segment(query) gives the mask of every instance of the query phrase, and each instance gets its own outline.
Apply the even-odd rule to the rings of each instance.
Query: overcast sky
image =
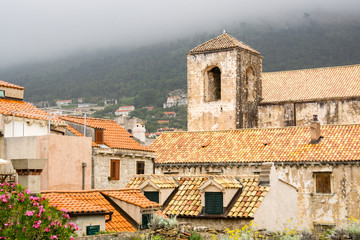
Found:
[[[360,0],[253,0],[249,1],[235,0],[141,0],[126,1],[118,0],[0,0],[0,67],[2,67],[27,61],[43,59],[73,52],[82,49],[91,49],[117,45],[122,46],[128,46],[132,44],[144,44],[151,42],[165,40],[177,37],[186,38],[197,32],[215,30],[233,22],[272,18],[279,18],[294,11],[298,13],[309,12],[316,10],[332,11],[345,14],[348,12],[360,14]]]

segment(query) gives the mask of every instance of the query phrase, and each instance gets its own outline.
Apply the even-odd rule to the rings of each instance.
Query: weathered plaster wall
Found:
[[[131,179],[136,173],[136,162],[141,161],[145,162],[145,174],[153,174],[153,166],[154,153],[150,152],[131,150],[105,149],[94,149],[94,154],[93,159],[94,167],[93,172],[94,176],[93,183],[93,188],[98,189],[109,189],[124,188]],[[112,159],[115,160],[120,160],[120,180],[107,180],[110,176],[110,164]]]
[[[14,122],[12,121],[12,117],[8,116],[6,117],[5,118],[5,122],[4,137],[13,137],[32,136],[36,136],[47,135],[48,133],[48,128],[47,121],[33,120],[28,119],[26,122],[27,119],[17,118],[16,117]]]
[[[264,228],[271,231],[283,231],[285,224],[288,229],[294,228],[298,229],[297,219],[298,215],[297,198],[297,189],[289,184],[279,180],[274,165],[271,169],[270,178],[270,190],[265,197],[261,204],[257,210],[254,215],[254,223],[257,224],[260,229]]]
[[[127,202],[116,199],[117,198],[110,197],[112,201],[113,201],[124,211],[138,224],[140,225],[142,224],[142,220],[141,207],[131,204]]]
[[[277,170],[280,178],[296,186],[299,190],[298,201],[298,223],[305,226],[313,227],[313,223],[326,224],[334,224],[338,227],[345,227],[348,217],[353,216],[356,218],[360,218],[360,210],[358,207],[358,200],[360,196],[360,178],[358,174],[360,167],[357,165],[352,165],[340,164],[338,165],[320,165],[308,166],[306,165],[298,167],[294,166],[290,166],[278,167]],[[325,172],[327,171],[332,172],[331,177],[331,194],[317,194],[315,190],[316,186],[314,176],[314,172]]]
[[[0,87],[0,91],[1,90],[5,92],[5,97],[12,98],[20,99],[22,100],[23,98],[24,90],[5,87]]]
[[[100,231],[105,231],[105,215],[89,215],[85,216],[73,216],[70,218],[70,222],[73,222],[79,228],[78,231],[75,232],[80,236],[86,235],[86,227],[89,226],[96,225],[100,225]]]
[[[277,104],[267,105],[261,105],[258,107],[259,111],[259,128],[274,127],[282,127],[294,125],[295,120],[296,122],[296,126],[301,126],[308,125],[313,119],[313,115],[318,115],[318,120],[323,124],[345,124],[360,123],[360,100],[331,100],[327,101],[310,102],[298,103]]]
[[[88,163],[85,172],[85,185],[86,189],[91,189],[91,139],[83,137],[83,138],[68,136],[54,135],[46,135],[44,136],[24,137],[4,138],[4,144],[3,146],[5,159],[46,159],[48,160],[46,165],[40,176],[40,184],[41,190],[78,190],[82,189],[82,162]]]
[[[236,107],[236,82],[238,65],[237,58],[237,53],[236,49],[231,51],[199,54],[187,56],[188,84],[188,130],[205,130],[228,129],[235,129]],[[208,71],[217,66],[221,72],[221,100],[209,101],[205,100],[208,78],[207,71]]]

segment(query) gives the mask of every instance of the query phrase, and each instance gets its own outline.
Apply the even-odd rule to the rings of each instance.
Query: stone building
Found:
[[[190,222],[194,226],[205,226],[218,229],[220,228],[241,229],[242,225],[249,224],[252,219],[259,228],[275,231],[282,230],[284,222],[288,219],[292,219],[292,227],[297,227],[297,189],[286,182],[280,181],[276,175],[275,169],[271,164],[267,164],[263,169],[263,174],[261,178],[257,176],[252,176],[228,175],[224,176],[203,174],[199,175],[185,176],[181,175],[168,176],[164,175],[136,176],[129,182],[128,187],[139,188],[150,200],[158,202],[163,206],[164,213],[170,216],[175,215],[182,221]]]
[[[69,116],[61,116],[60,118],[68,123],[66,131],[66,135],[75,136],[84,136],[92,138],[92,188],[99,189],[112,189],[125,187],[128,182],[134,174],[152,174],[154,171],[154,153],[151,148],[142,145],[135,141],[132,135],[113,120],[93,118],[88,118]]]
[[[300,126],[310,123],[313,115],[318,115],[319,121],[323,124],[344,124],[360,122],[360,65],[298,70],[266,73],[262,73],[262,57],[260,53],[226,33],[223,34],[200,45],[191,50],[187,56],[188,84],[188,130],[192,131],[234,129],[242,128]]]
[[[297,202],[297,221],[303,228],[344,227],[349,216],[360,218],[360,212],[357,204],[360,194],[358,187],[360,183],[360,178],[357,173],[360,169],[360,142],[359,138],[360,132],[360,124],[346,125],[326,125],[320,126],[320,122],[314,121],[310,127],[306,126],[279,128],[245,129],[214,131],[182,132],[165,132],[152,145],[156,155],[156,174],[188,176],[209,174],[214,175],[261,175],[261,167],[263,163],[270,162],[274,164],[279,179],[296,187],[298,191]]]

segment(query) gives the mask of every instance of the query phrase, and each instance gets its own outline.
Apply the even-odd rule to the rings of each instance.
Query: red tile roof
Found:
[[[279,128],[257,129],[246,129],[219,131],[185,132],[164,132],[155,141],[151,146],[154,149],[157,163],[195,163],[212,162],[217,163],[222,162],[226,163],[235,162],[291,162],[295,161],[304,162],[318,162],[349,161],[360,160],[360,125],[329,125],[321,126],[321,136],[324,138],[317,144],[310,144],[310,131],[309,127],[295,127]]]
[[[90,211],[105,210],[109,212],[113,212],[112,220],[105,223],[105,227],[106,231],[114,231],[118,232],[125,231],[133,232],[137,230],[106,200],[99,190],[92,190],[88,191],[81,191],[59,192],[54,191],[50,192],[42,192],[42,195],[50,199],[51,204],[56,204],[59,208],[66,205],[71,207],[72,211],[81,211],[85,210]]]
[[[217,50],[230,49],[237,48],[241,48],[254,53],[259,54],[261,54],[259,52],[242,42],[230,35],[226,33],[223,33],[223,34],[208,41],[196,47],[189,52],[189,54],[193,54],[207,52]]]
[[[164,213],[168,215],[176,215],[193,217],[201,215],[203,208],[201,202],[201,193],[200,189],[207,181],[211,180],[219,184],[224,188],[242,189],[242,192],[233,205],[228,206],[229,210],[228,216],[234,218],[252,218],[254,214],[260,205],[270,188],[271,187],[258,186],[259,181],[257,177],[221,176],[211,176],[205,175],[203,176],[186,176],[188,177],[175,176],[171,177],[163,176],[164,179],[171,178],[175,180],[179,184],[179,188],[168,204],[164,209]],[[136,176],[129,182],[128,186],[134,187],[135,186],[139,186],[148,179],[160,179],[161,175],[152,175],[145,178],[140,176]]]
[[[69,125],[67,125],[66,129],[72,133],[76,136],[82,137],[85,136],[74,128]],[[92,141],[92,146],[95,147],[99,147],[99,145]]]
[[[360,65],[353,65],[349,66],[329,67],[320,68],[288,71],[262,73],[262,103],[289,102],[305,101],[323,99],[345,98],[360,97]]]
[[[118,190],[112,191],[114,190],[108,190],[102,191],[103,194],[112,197],[132,204],[138,206],[142,208],[159,208],[160,204],[153,202],[148,199],[137,189],[125,189],[120,191]]]
[[[95,118],[86,118],[86,126],[97,129],[104,129],[104,143],[111,148],[122,149],[140,150],[145,151],[153,151],[149,147],[141,145],[133,139],[131,134],[128,132],[116,122],[112,120]],[[84,124],[84,117],[64,116],[59,117],[63,120],[80,124]]]
[[[31,104],[30,103],[18,100],[2,99],[0,99],[0,114],[2,114],[6,116],[13,116],[13,112],[15,112],[15,116],[24,118],[42,120],[48,120],[48,114],[47,112],[37,108]],[[51,117],[51,121],[60,122],[62,122],[59,118],[55,117]]]
[[[14,88],[15,89],[24,90],[24,87],[13,84],[8,82],[2,81],[0,79],[0,87]]]
[[[242,192],[240,196],[232,207],[228,215],[228,216],[232,218],[241,217],[253,217],[256,211],[271,188],[267,186],[258,186],[259,180],[256,178],[241,178],[241,183],[243,184],[243,188]]]
[[[147,180],[149,180],[159,188],[159,189],[174,188],[178,187],[178,183],[175,179],[174,177],[162,175],[139,175],[133,177],[126,187],[129,188],[139,188],[141,184],[142,184]]]

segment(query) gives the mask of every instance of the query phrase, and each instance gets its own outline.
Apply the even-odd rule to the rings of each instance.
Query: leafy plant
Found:
[[[0,238],[7,239],[73,239],[72,237],[76,235],[74,231],[78,230],[77,226],[69,221],[69,216],[66,210],[59,211],[56,208],[49,205],[49,201],[39,195],[32,196],[29,190],[16,183],[12,185],[8,183],[0,184]]]
[[[189,240],[205,240],[205,239],[201,234],[196,232],[192,232],[190,237]]]
[[[153,229],[166,228],[171,228],[176,226],[178,222],[176,218],[176,216],[174,216],[170,218],[166,218],[166,217],[155,214],[153,214],[152,218],[149,224],[149,227]]]

